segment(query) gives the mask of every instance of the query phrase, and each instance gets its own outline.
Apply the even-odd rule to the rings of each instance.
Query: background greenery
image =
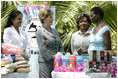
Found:
[[[111,28],[111,37],[112,45],[113,55],[117,56],[117,2],[115,1],[48,1],[48,4],[52,5],[50,6],[55,6],[56,8],[56,19],[55,26],[58,31],[60,34],[61,40],[63,45],[66,52],[71,52],[71,47],[70,43],[71,37],[72,34],[77,31],[76,24],[76,19],[79,13],[80,14],[81,12],[85,12],[89,14],[90,11],[92,7],[97,6],[101,7],[104,11],[105,15],[104,13],[104,19],[103,19],[106,24]],[[45,2],[41,1],[1,1],[1,41],[3,42],[2,36],[3,36],[4,29],[5,23],[7,19],[8,15],[12,10],[17,9],[17,6],[20,5],[31,5],[42,4]],[[89,27],[92,28],[94,25],[93,24]]]

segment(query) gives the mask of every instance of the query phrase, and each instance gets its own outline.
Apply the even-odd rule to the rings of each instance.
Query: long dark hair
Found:
[[[15,19],[19,14],[23,15],[22,14],[21,12],[17,10],[13,10],[9,15],[6,23],[5,28],[10,27],[12,25],[13,25],[12,19]]]
[[[80,29],[79,24],[80,19],[84,17],[86,17],[88,22],[89,27],[91,25],[91,21],[89,16],[87,15],[89,14],[85,14],[84,12],[79,15],[78,16],[76,20],[77,26],[75,26],[79,29]]]

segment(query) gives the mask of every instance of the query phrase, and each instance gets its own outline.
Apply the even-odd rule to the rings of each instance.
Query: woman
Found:
[[[3,39],[4,43],[8,44],[12,44],[17,46],[21,48],[26,50],[27,48],[28,50],[28,41],[27,43],[28,39],[26,33],[22,30],[20,26],[21,26],[22,20],[22,16],[23,16],[21,12],[17,10],[13,10],[9,15],[8,19],[6,23],[4,32]],[[30,58],[27,56],[29,55],[28,52],[26,54],[22,54],[26,59]]]
[[[39,77],[42,78],[51,78],[51,73],[53,69],[53,67],[54,55],[58,52],[64,52],[64,50],[62,46],[58,32],[57,32],[55,28],[54,30],[51,26],[53,21],[53,13],[50,9],[46,8],[42,9],[39,13],[39,17],[42,24],[42,26],[38,28],[37,32],[36,33],[36,37],[39,49],[40,49],[39,60]]]
[[[20,26],[21,26],[22,20],[22,16],[23,16],[21,12],[17,10],[13,10],[9,15],[8,19],[6,23],[4,32],[3,39],[4,43],[8,44],[12,44],[20,47],[21,48],[26,49],[28,44],[28,42],[26,41],[28,41],[26,33],[22,30]]]
[[[77,27],[79,31],[75,32],[72,36],[71,41],[71,49],[74,56],[75,54],[75,56],[87,54],[88,46],[89,48],[88,38],[91,33],[91,29],[90,31],[89,26],[91,25],[91,21],[88,15],[84,13],[81,13],[78,17],[76,23],[77,23]]]
[[[92,22],[97,24],[92,30],[92,34],[90,36],[88,40],[90,44],[88,49],[88,53],[90,50],[100,50],[98,51],[107,50],[111,50],[111,42],[110,33],[110,29],[103,21],[104,12],[103,11],[100,7],[95,7],[91,9],[90,16]]]

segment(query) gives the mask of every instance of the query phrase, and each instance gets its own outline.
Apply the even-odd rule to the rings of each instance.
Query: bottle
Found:
[[[76,56],[76,65],[80,65],[78,64],[82,65],[84,58],[83,60],[83,56]]]
[[[54,61],[54,69],[55,71],[56,60],[55,58]]]
[[[90,71],[89,70],[89,58],[88,57],[84,57],[84,72]]]
[[[62,58],[61,58],[63,55],[61,52],[56,52],[58,53],[53,56],[55,56],[54,63],[54,71],[55,69],[55,68],[61,66],[62,64]],[[61,56],[61,57],[60,57],[60,56]]]
[[[107,56],[108,52],[106,51],[104,51],[104,62],[107,63]]]
[[[62,66],[62,57],[59,55],[57,55],[55,59],[55,67],[59,67]]]
[[[92,50],[89,50],[89,61],[92,62],[93,58],[93,54]]]
[[[93,50],[93,61],[97,61],[97,57],[96,50]]]
[[[67,56],[63,56],[62,59],[62,64],[64,67],[68,67],[69,61],[69,57]]]
[[[108,50],[108,61],[109,63],[112,62],[112,51],[110,50]]]
[[[59,55],[59,56],[63,56],[64,55],[60,52],[57,52],[56,56],[55,54],[55,57]]]
[[[16,59],[15,54],[11,54],[11,59],[12,57],[13,62],[15,62],[15,57]]]
[[[100,62],[104,62],[104,51],[100,51]]]
[[[76,57],[74,56],[70,56],[69,60],[69,64],[70,68],[71,69],[75,70],[76,66]]]
[[[69,59],[70,57],[72,55],[68,52],[64,55],[67,56],[68,56]]]
[[[101,63],[97,61],[96,64],[96,69],[99,69],[100,64]]]
[[[89,68],[93,68],[91,67],[93,66],[91,61],[89,61]]]

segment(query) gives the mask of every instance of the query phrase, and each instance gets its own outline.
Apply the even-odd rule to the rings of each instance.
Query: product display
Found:
[[[4,75],[5,76],[11,73],[26,73],[30,72],[30,67],[29,69],[30,65],[28,63],[27,59],[26,61],[25,59],[22,55],[18,54],[15,54],[10,51],[12,53],[7,54],[9,53],[1,54],[1,75]],[[14,51],[13,50],[13,52],[14,52]]]
[[[116,77],[117,75],[117,61],[116,57],[112,57],[112,51],[106,50],[105,51],[91,50],[89,53],[89,55],[83,56],[76,56],[69,54],[71,53],[67,53],[64,55],[60,52],[59,52],[55,55],[54,66],[54,72],[66,72],[64,73],[72,72],[77,73],[75,72],[80,73],[82,72],[87,73],[107,73],[108,75],[109,71],[111,73],[111,77]],[[11,52],[11,54],[1,54],[1,75],[7,75],[7,74],[16,72],[17,73],[27,73],[31,71],[30,68],[31,66],[29,65],[27,60],[25,60],[25,58],[20,54],[15,54]]]

